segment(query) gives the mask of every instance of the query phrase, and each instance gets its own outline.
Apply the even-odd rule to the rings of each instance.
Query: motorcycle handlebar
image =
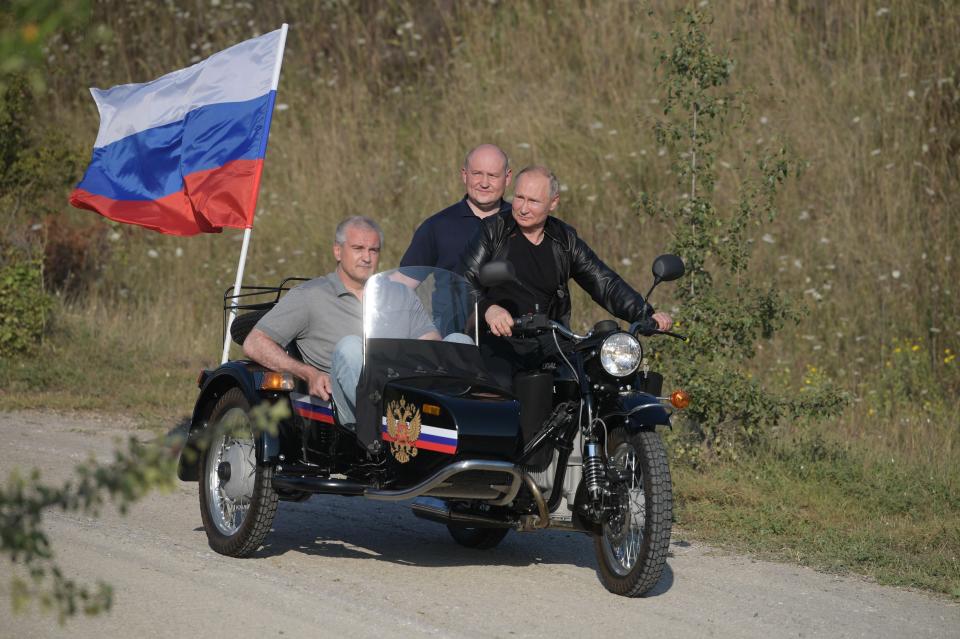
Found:
[[[581,341],[591,336],[592,332],[585,335],[579,335],[557,322],[550,320],[543,314],[531,314],[512,318],[514,323],[514,331],[520,334],[527,333],[534,334],[541,331],[553,330],[574,341]],[[651,336],[661,334],[685,341],[689,341],[687,337],[680,334],[669,331],[660,330],[652,319],[647,318],[631,325],[629,332],[635,335]]]
[[[652,336],[657,334],[666,335],[684,341],[689,341],[686,336],[676,333],[659,329],[657,324],[653,319],[648,317],[642,320],[638,321],[631,325],[630,332],[636,335]]]

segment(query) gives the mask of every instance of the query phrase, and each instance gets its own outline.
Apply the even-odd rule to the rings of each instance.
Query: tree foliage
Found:
[[[715,51],[709,37],[710,18],[702,11],[682,10],[658,60],[666,91],[662,117],[653,126],[658,143],[671,151],[672,171],[677,181],[677,205],[648,192],[641,193],[640,208],[649,215],[666,223],[673,234],[670,250],[683,258],[688,270],[678,289],[680,326],[690,339],[690,344],[664,344],[661,352],[671,373],[689,389],[694,401],[687,413],[697,440],[718,452],[734,453],[739,447],[760,442],[768,427],[782,419],[836,414],[843,404],[843,398],[826,387],[806,387],[802,392],[778,394],[748,372],[747,361],[755,356],[758,341],[769,338],[797,315],[798,307],[785,293],[748,270],[754,245],[750,237],[760,224],[775,218],[777,192],[787,179],[799,174],[801,166],[784,146],[756,157],[744,157],[740,167],[741,187],[734,207],[716,204],[716,153],[741,127],[747,110],[746,95],[729,87],[734,61]]]

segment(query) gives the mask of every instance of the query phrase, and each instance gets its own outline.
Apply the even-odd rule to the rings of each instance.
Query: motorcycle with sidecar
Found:
[[[690,402],[682,390],[661,398],[662,377],[648,368],[640,338],[662,333],[647,319],[624,329],[607,319],[582,336],[538,313],[515,318],[514,336],[555,343],[539,367],[505,380],[492,372],[476,344],[495,337],[478,331],[476,296],[461,275],[426,267],[381,272],[367,280],[363,302],[363,367],[357,390],[357,424],[341,424],[335,404],[308,394],[303,381],[244,360],[230,361],[199,376],[200,391],[178,468],[180,480],[198,482],[201,517],[211,547],[219,553],[240,558],[254,553],[269,534],[279,501],[302,501],[314,495],[336,495],[388,501],[408,501],[415,516],[446,525],[456,543],[481,550],[495,547],[510,531],[527,532],[549,529],[582,532],[592,537],[602,583],[612,593],[640,597],[656,585],[666,562],[672,524],[672,487],[666,452],[655,427],[669,424],[671,413]],[[241,312],[229,330],[237,344],[294,282],[289,279],[276,288],[246,288],[236,295],[225,295],[224,308]],[[398,333],[398,313],[426,313],[442,338],[456,333],[461,340],[416,339]],[[290,414],[272,429],[258,428],[252,409],[263,402],[288,404]],[[679,278],[685,270],[681,259],[666,254],[653,262],[654,285]],[[481,285],[492,286],[516,279],[507,263],[494,261],[480,271]],[[298,357],[295,342],[286,351]]]

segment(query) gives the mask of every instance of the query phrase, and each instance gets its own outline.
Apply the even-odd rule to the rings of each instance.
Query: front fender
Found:
[[[258,389],[260,381],[257,377],[263,372],[251,369],[251,362],[241,360],[227,362],[215,370],[205,374],[201,386],[201,391],[194,408],[189,431],[178,461],[178,478],[183,481],[197,481],[201,434],[205,428],[210,415],[219,398],[231,388],[239,388],[252,408],[265,398]],[[263,431],[257,438],[257,463],[266,464],[276,461],[280,448],[278,436]]]
[[[601,412],[601,416],[604,420],[615,417],[622,417],[628,429],[633,431],[648,430],[653,430],[656,425],[670,425],[670,418],[671,412],[660,401],[656,396],[644,392],[635,391],[618,394],[606,412]]]

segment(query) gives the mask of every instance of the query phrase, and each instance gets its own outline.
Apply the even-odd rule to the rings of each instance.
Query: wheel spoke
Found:
[[[608,555],[615,563],[614,567],[618,573],[627,574],[637,563],[643,542],[645,518],[645,497],[642,485],[642,472],[638,462],[638,453],[630,444],[623,444],[614,452],[609,461],[610,465],[620,471],[628,471],[630,477],[620,488],[620,501],[623,512],[613,520],[614,525],[608,523],[604,531],[604,547],[608,549]]]

